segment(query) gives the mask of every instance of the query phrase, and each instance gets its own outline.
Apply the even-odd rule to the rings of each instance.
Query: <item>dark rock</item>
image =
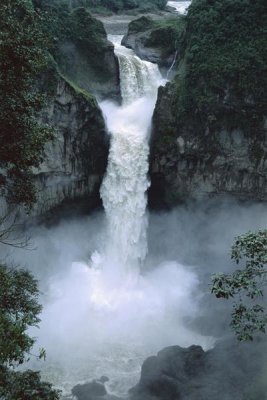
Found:
[[[44,160],[40,167],[34,171],[39,195],[34,210],[34,214],[39,216],[66,202],[82,199],[93,206],[99,202],[99,188],[106,169],[109,144],[105,129],[104,119],[95,99],[92,95],[80,89],[57,73],[55,69],[51,66],[47,72],[42,83],[43,91],[47,91],[49,98],[48,106],[42,112],[40,117],[43,122],[55,128],[54,139],[46,144]]]
[[[267,131],[264,127],[261,131],[255,130],[250,133],[241,128],[229,128],[231,117],[231,111],[225,110],[222,119],[202,116],[202,120],[198,120],[194,115],[182,124],[177,118],[176,103],[177,91],[176,82],[172,82],[159,90],[157,102],[153,118],[153,131],[151,144],[150,167],[151,186],[149,193],[149,202],[151,207],[172,207],[190,199],[199,199],[209,196],[232,196],[240,200],[267,200],[267,159],[266,155],[267,141]]]
[[[180,37],[183,30],[183,26],[177,22],[178,18],[173,19],[169,18],[159,19],[155,20],[149,17],[144,16],[132,21],[129,25],[127,34],[123,37],[122,42],[123,45],[134,50],[137,55],[142,59],[148,61],[158,64],[163,71],[171,67],[174,61],[177,61],[179,57]]]
[[[76,396],[79,400],[90,400],[94,399],[97,395],[97,397],[102,397],[106,395],[107,393],[105,388],[103,384],[94,380],[94,381],[88,383],[75,385],[72,390],[72,394]]]
[[[259,391],[264,389],[259,387],[257,379],[262,370],[263,364],[263,358],[262,351],[264,347],[264,343],[255,343],[251,345],[243,343],[239,344],[234,341],[226,341],[216,345],[214,349],[204,352],[202,348],[198,346],[192,346],[186,349],[177,346],[173,346],[166,348],[159,352],[157,356],[149,357],[144,363],[142,367],[141,376],[139,384],[131,390],[131,400],[206,400],[242,400]]]
[[[109,378],[106,376],[101,376],[99,380],[99,382],[103,383],[103,384],[109,381]]]

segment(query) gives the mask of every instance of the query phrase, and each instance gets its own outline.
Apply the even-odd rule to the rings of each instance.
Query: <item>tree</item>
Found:
[[[38,75],[46,65],[48,41],[41,28],[43,20],[43,16],[34,11],[31,0],[1,0],[0,5],[0,194],[6,198],[8,205],[21,204],[29,208],[36,199],[36,193],[33,181],[32,167],[37,167],[42,160],[45,142],[53,136],[50,128],[41,124],[37,118],[45,98],[40,94],[37,83]],[[17,269],[11,269],[0,263],[0,400],[56,400],[60,398],[58,392],[52,389],[49,383],[41,382],[39,373],[29,370],[22,373],[13,369],[27,360],[35,340],[27,334],[27,328],[38,325],[41,308],[38,302],[38,289],[36,281],[29,272]],[[0,242],[5,244],[23,246],[25,242],[18,242],[12,235],[14,228],[14,221],[9,211],[0,215]],[[43,349],[37,358],[45,355]]]
[[[239,265],[244,268],[236,270],[233,274],[218,274],[213,276],[212,281],[212,292],[218,298],[222,298],[227,299],[231,298],[235,299],[232,315],[231,325],[239,340],[253,340],[253,336],[259,332],[265,333],[265,327],[267,323],[267,315],[263,303],[264,288],[267,282],[267,230],[260,230],[257,232],[249,232],[236,238],[232,247],[231,254],[231,258]]]
[[[47,55],[48,41],[41,28],[44,18],[34,10],[31,0],[1,0],[0,5],[0,137],[0,188],[2,193],[7,199],[9,204],[22,204],[28,207],[36,200],[36,192],[33,181],[32,167],[37,167],[43,158],[43,151],[45,142],[52,137],[52,130],[47,126],[43,125],[38,121],[37,114],[44,102],[44,98],[39,92],[37,82],[37,76],[47,64]]]
[[[38,294],[39,294],[37,282],[29,272],[25,270],[11,269],[4,265],[0,265],[0,285],[1,285],[0,298],[0,398],[7,400],[59,400],[59,393],[51,388],[50,384],[45,382],[41,382],[39,373],[30,370],[23,372],[15,372],[13,368],[27,361],[32,347],[35,340],[28,335],[27,331],[30,326],[38,326],[41,307],[38,302]],[[44,352],[42,349],[38,357],[40,358],[44,356]]]

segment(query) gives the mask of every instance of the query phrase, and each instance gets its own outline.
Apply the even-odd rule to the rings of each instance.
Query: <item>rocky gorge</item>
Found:
[[[140,2],[109,2],[82,0],[34,0],[35,8],[51,16],[46,27],[52,36],[46,69],[38,78],[37,87],[47,100],[37,118],[41,123],[52,128],[53,136],[45,145],[42,163],[32,169],[38,196],[31,213],[39,224],[29,224],[37,244],[37,251],[23,258],[40,283],[43,310],[36,348],[43,342],[49,357],[41,368],[33,356],[29,367],[42,370],[42,378],[61,389],[60,399],[68,400],[266,400],[266,340],[261,335],[252,343],[238,343],[229,327],[230,305],[214,306],[210,288],[210,275],[225,269],[230,273],[235,267],[227,258],[232,239],[248,229],[261,228],[266,224],[264,204],[267,199],[267,117],[266,44],[267,8],[264,0],[257,0],[256,4],[242,0],[194,0],[184,16],[170,8],[163,9],[160,1],[155,13],[139,14]],[[14,262],[21,263],[21,255],[14,250]],[[68,214],[75,218],[64,218]]]
[[[157,63],[165,75],[171,66],[171,73],[176,75],[173,80],[164,87],[160,88],[153,118],[153,131],[151,141],[150,169],[151,185],[149,197],[151,207],[172,207],[187,200],[213,196],[232,196],[241,200],[257,199],[266,201],[266,93],[262,88],[260,80],[265,75],[263,71],[256,76],[250,77],[245,74],[241,81],[239,65],[240,60],[235,61],[234,47],[239,48],[241,41],[246,49],[246,31],[235,31],[229,50],[220,38],[220,32],[206,43],[203,35],[213,28],[212,23],[216,20],[219,25],[218,30],[231,30],[223,20],[225,14],[231,12],[229,8],[217,10],[208,22],[208,26],[198,25],[205,12],[205,5],[192,4],[187,17],[177,16],[175,23],[172,16],[162,22],[143,17],[130,23],[127,35],[123,39],[123,44],[134,49],[141,58]],[[223,62],[217,54],[221,50],[225,56],[225,75],[219,79],[219,69],[215,70],[216,62]],[[263,10],[260,17],[259,10],[255,9],[255,15],[250,17],[255,23],[261,21],[257,28],[260,32],[266,14]],[[245,10],[235,10],[233,5],[233,12],[239,12],[239,22],[241,26],[243,17],[245,27],[246,15]],[[252,79],[255,87],[249,88],[245,81]],[[263,47],[258,59],[266,57]],[[243,57],[245,63],[249,63],[245,49]],[[259,46],[264,46],[260,41]]]
[[[123,45],[133,49],[140,58],[158,64],[165,76],[171,67],[171,76],[177,76],[163,88],[159,89],[158,98],[153,119],[153,130],[151,138],[150,172],[151,186],[149,193],[149,204],[153,207],[171,207],[190,199],[198,199],[207,196],[232,196],[241,200],[256,199],[260,201],[266,200],[266,119],[265,106],[257,107],[258,103],[266,104],[266,96],[263,89],[259,95],[248,89],[244,92],[236,79],[236,85],[232,83],[234,73],[238,74],[238,66],[231,72],[232,77],[227,80],[227,72],[219,90],[216,86],[216,73],[214,73],[214,83],[212,88],[205,75],[197,77],[193,88],[192,57],[190,52],[194,45],[189,39],[195,35],[196,28],[189,21],[195,17],[193,7],[186,26],[185,17],[166,13],[162,15],[143,16],[138,19],[131,18],[127,33],[122,40]],[[64,33],[59,37],[55,57],[62,75],[101,100],[107,98],[120,102],[118,61],[115,56],[112,44],[108,43],[103,25],[81,9],[74,9],[70,17],[74,24],[71,33]],[[78,39],[78,21],[84,25],[86,20],[86,28]],[[106,152],[107,138],[100,134],[103,138],[102,160]],[[203,104],[198,104],[201,94],[206,92]],[[96,132],[100,128],[92,122],[91,127]],[[244,37],[240,32],[236,38],[236,43]],[[214,38],[214,50],[220,45]],[[91,32],[98,32],[93,42]],[[84,193],[80,188],[76,193]],[[223,11],[217,17],[223,17]],[[256,82],[254,87],[259,86]]]

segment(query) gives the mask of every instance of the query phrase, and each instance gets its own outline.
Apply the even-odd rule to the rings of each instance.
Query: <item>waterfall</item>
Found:
[[[145,258],[147,251],[146,230],[147,226],[146,207],[147,202],[146,193],[149,186],[148,174],[148,157],[149,151],[148,140],[149,130],[157,93],[157,89],[162,80],[157,65],[141,60],[130,50],[121,46],[120,43],[122,36],[115,35],[109,37],[115,46],[115,51],[119,60],[121,89],[123,102],[120,107],[109,102],[103,102],[101,106],[106,118],[108,129],[111,133],[111,145],[107,170],[101,189],[101,194],[108,223],[108,238],[106,248],[106,258],[124,272],[138,270],[139,266]]]
[[[166,77],[167,81],[169,78],[169,76],[175,64],[177,57],[178,53],[177,46],[177,39],[175,42],[175,50],[176,48],[173,60],[171,65],[167,72]]]

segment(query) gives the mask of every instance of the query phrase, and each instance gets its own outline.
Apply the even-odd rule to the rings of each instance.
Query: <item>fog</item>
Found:
[[[234,237],[247,231],[266,227],[265,205],[239,205],[229,200],[193,204],[163,213],[151,213],[149,217],[148,238],[148,253],[138,278],[121,279],[112,273],[114,265],[107,265],[105,272],[99,267],[107,239],[106,218],[102,211],[77,219],[62,220],[56,227],[33,226],[29,231],[33,250],[11,249],[8,260],[29,268],[39,280],[43,307],[41,327],[30,332],[38,338],[35,352],[40,347],[46,347],[47,359],[44,363],[32,360],[29,366],[42,370],[43,377],[69,393],[72,385],[105,375],[109,377],[108,388],[111,393],[124,396],[130,387],[138,382],[142,362],[147,356],[157,353],[162,347],[175,344],[186,347],[192,344],[200,344],[206,349],[212,347],[216,340],[230,336],[229,320],[231,302],[218,300],[210,294],[210,277],[212,273],[230,271],[235,268],[229,257],[230,247]]]

